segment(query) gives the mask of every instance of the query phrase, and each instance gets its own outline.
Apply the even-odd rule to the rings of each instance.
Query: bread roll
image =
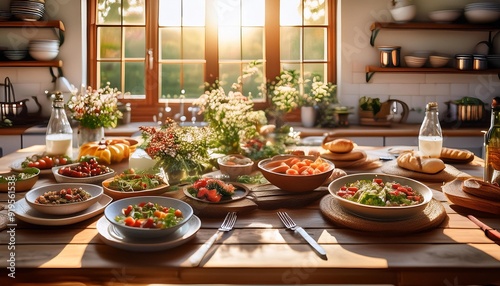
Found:
[[[417,152],[411,151],[413,152],[406,152],[400,155],[397,159],[397,163],[399,167],[413,171],[429,174],[435,174],[445,169],[445,165],[443,161],[437,158],[423,157],[419,156]]]
[[[336,153],[347,153],[352,151],[354,147],[354,144],[352,140],[340,138],[339,139],[335,139],[331,141],[327,142],[323,144],[323,147],[331,152]]]
[[[447,160],[461,162],[459,161],[469,162],[473,160],[474,158],[474,153],[471,152],[466,150],[462,150],[444,147],[443,147],[441,151],[441,153],[440,158],[445,161]]]

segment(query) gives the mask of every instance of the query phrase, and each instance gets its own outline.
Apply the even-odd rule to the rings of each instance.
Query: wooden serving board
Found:
[[[500,202],[481,198],[468,194],[462,190],[462,180],[456,179],[442,186],[442,190],[450,202],[463,207],[476,210],[500,215]]]
[[[428,174],[409,170],[402,168],[397,165],[397,160],[392,160],[383,164],[381,170],[384,173],[394,175],[402,176],[414,179],[419,180],[430,182],[448,182],[453,180],[457,178],[469,178],[472,176],[463,172],[451,165],[445,164],[445,169],[435,174]]]

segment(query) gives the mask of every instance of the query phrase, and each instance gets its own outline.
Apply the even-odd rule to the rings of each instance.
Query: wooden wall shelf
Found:
[[[491,32],[496,30],[500,30],[500,24],[488,25],[471,24],[463,23],[445,23],[423,22],[409,22],[405,23],[383,22],[373,22],[370,28],[371,32],[370,44],[374,46],[376,38],[380,30],[384,29],[388,29],[413,30],[444,30],[467,31],[483,31],[490,32],[490,40],[491,38]]]
[[[500,69],[473,70],[461,70],[454,68],[430,68],[424,67],[420,68],[398,67],[385,68],[376,66],[366,66],[366,82],[369,82],[371,78],[376,72],[393,73],[432,73],[455,74],[497,74],[500,79]]]

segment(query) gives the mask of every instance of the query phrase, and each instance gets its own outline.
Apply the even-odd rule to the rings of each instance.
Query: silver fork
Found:
[[[277,212],[277,214],[280,219],[287,229],[289,229],[299,233],[313,248],[322,258],[326,258],[326,251],[307,233],[302,227],[298,226],[297,225],[286,212]]]
[[[214,243],[221,237],[223,232],[228,232],[232,230],[235,224],[237,217],[236,212],[229,212],[226,216],[223,222],[215,234],[211,236],[209,240],[204,243],[190,258],[189,260],[192,266],[198,266],[206,254]]]

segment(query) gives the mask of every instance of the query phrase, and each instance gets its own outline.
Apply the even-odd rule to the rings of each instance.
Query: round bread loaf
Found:
[[[329,150],[330,152],[337,153],[346,153],[351,152],[354,148],[354,143],[353,141],[348,139],[338,138],[323,144],[323,148]]]

